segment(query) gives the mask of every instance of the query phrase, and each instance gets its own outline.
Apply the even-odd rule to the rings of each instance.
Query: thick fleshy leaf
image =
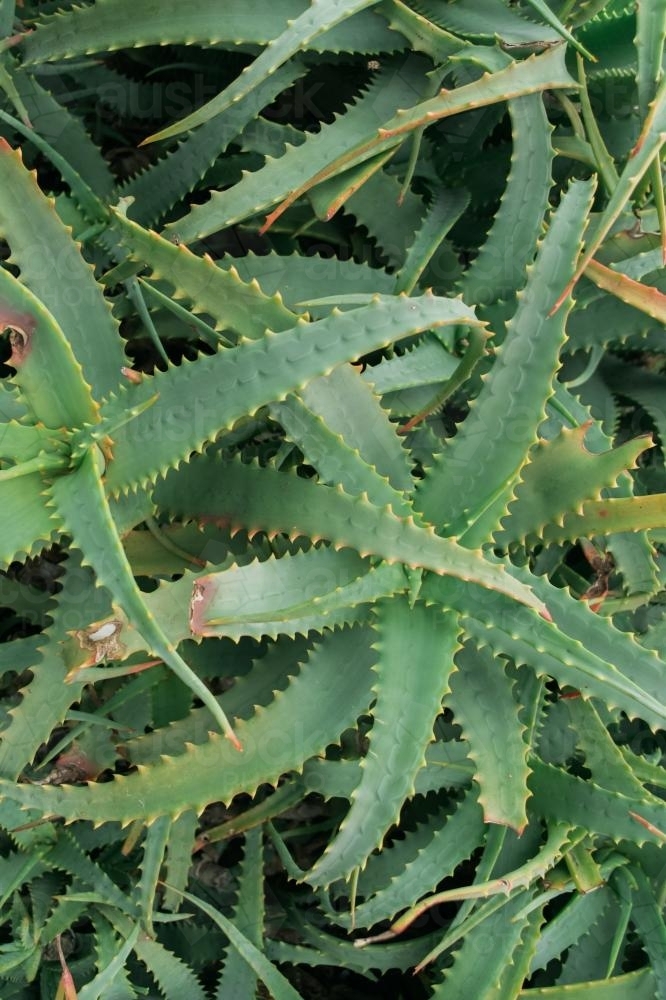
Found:
[[[110,309],[95,281],[92,267],[83,258],[78,247],[56,213],[53,203],[45,196],[37,185],[34,177],[23,165],[21,157],[2,139],[0,147],[0,232],[10,245],[12,260],[20,269],[20,279],[43,304],[63,331],[95,399],[99,400],[116,388],[120,380],[120,369],[124,363],[124,354],[117,326]],[[58,390],[65,396],[71,391],[61,384]]]
[[[354,868],[363,867],[371,851],[378,846],[387,830],[397,820],[403,800],[414,792],[414,780],[425,759],[425,748],[432,738],[434,722],[441,709],[441,701],[448,687],[460,628],[457,615],[417,603],[413,608],[403,597],[377,604],[375,625],[377,658],[374,689],[376,696],[368,751],[362,763],[360,780],[352,795],[350,809],[337,835],[305,878],[313,885],[327,885],[336,879],[348,876]],[[413,669],[404,669],[408,659]]]

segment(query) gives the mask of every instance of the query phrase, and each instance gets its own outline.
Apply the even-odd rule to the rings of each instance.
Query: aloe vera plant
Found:
[[[6,626],[0,650],[0,980],[5,998],[290,998],[323,995],[319,967],[343,968],[350,995],[460,997],[666,996],[663,860],[666,825],[662,739],[666,721],[664,378],[663,54],[666,20],[664,0],[508,3],[503,0],[274,0],[273,4],[106,0],[80,4],[0,1],[0,70],[0,321],[6,349],[0,392],[0,499],[5,513],[0,584]]]

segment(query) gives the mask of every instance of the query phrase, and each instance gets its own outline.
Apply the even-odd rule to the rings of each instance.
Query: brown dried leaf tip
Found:
[[[65,753],[58,756],[54,766],[42,783],[46,785],[78,784],[96,779],[102,768],[74,745]]]
[[[0,327],[3,332],[9,328],[9,341],[12,352],[7,364],[17,368],[25,361],[31,351],[32,338],[36,325],[36,320],[30,314],[20,313],[6,305],[0,304]]]
[[[210,576],[200,578],[194,582],[190,604],[190,619],[189,621],[191,633],[195,635],[206,635],[206,623],[204,615],[208,600],[208,596],[207,589],[210,585]]]
[[[90,664],[96,664],[104,660],[122,659],[126,652],[120,640],[120,635],[123,625],[121,621],[116,619],[94,624],[85,629],[75,631],[74,634],[83,649],[89,651],[93,654]]]

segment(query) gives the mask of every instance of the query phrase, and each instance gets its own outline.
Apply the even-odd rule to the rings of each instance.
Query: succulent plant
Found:
[[[429,997],[578,996],[666,994],[662,874],[666,819],[660,732],[666,722],[664,624],[663,320],[664,201],[660,162],[666,119],[662,66],[666,7],[660,0],[505,4],[502,0],[190,2],[7,3],[1,2],[0,233],[8,247],[0,273],[0,324],[7,333],[6,374],[0,385],[3,606],[13,610],[0,654],[0,900],[6,935],[0,946],[2,996],[133,997],[254,998],[259,980],[276,1000],[297,997],[294,966],[340,966],[364,976],[416,967]],[[129,129],[150,106],[147,163],[123,181],[114,176],[91,131],[90,93]],[[335,74],[348,81],[348,100],[309,123],[270,110]],[[192,68],[214,93],[183,117],[169,86]],[[304,808],[323,822],[323,841],[290,852]],[[244,835],[243,856],[219,865],[226,838]],[[268,858],[287,875],[269,898],[263,869]],[[207,883],[191,856],[202,849],[220,879]],[[201,827],[203,810],[224,806],[223,821]],[[426,914],[425,930],[399,937]]]

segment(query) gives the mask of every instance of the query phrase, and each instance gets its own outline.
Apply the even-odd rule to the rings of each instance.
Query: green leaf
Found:
[[[67,666],[63,654],[63,643],[70,629],[83,628],[91,621],[87,616],[100,617],[110,610],[105,593],[95,590],[92,573],[81,565],[79,560],[73,552],[64,564],[65,571],[59,581],[60,589],[55,598],[55,610],[49,606],[50,626],[40,637],[21,640],[21,649],[25,648],[29,659],[23,666],[16,642],[4,647],[9,654],[12,669],[31,669],[31,679],[21,689],[21,702],[10,710],[9,718],[3,726],[0,744],[0,774],[14,781],[26,766],[32,762],[41,745],[48,743],[54,730],[62,724],[71,706],[79,700],[84,683],[83,678],[72,683],[66,682]]]
[[[533,1000],[623,1000],[631,994],[632,1000],[655,1000],[655,979],[651,969],[646,968],[637,971],[590,982],[586,982],[536,989],[522,990],[518,996],[523,1000],[533,997]]]
[[[408,249],[406,259],[396,278],[396,293],[412,293],[425,269],[441,242],[466,209],[470,201],[468,193],[463,191],[442,189],[428,209],[422,224],[415,237],[414,241]]]
[[[431,934],[408,941],[385,945],[371,949],[358,949],[352,941],[346,941],[320,930],[312,924],[301,919],[298,924],[299,932],[308,944],[294,946],[282,941],[267,941],[267,954],[276,961],[317,966],[343,967],[367,976],[396,969],[405,970],[412,969],[432,945],[435,935]]]
[[[411,906],[427,892],[431,892],[442,878],[453,874],[458,865],[467,859],[483,838],[484,828],[482,813],[474,792],[468,790],[463,800],[455,805],[455,811],[449,815],[440,810],[425,824],[414,832],[407,832],[404,841],[398,841],[378,855],[372,855],[359,882],[359,894],[365,896],[365,901],[356,906],[353,923],[358,927],[371,927],[394,916],[400,911]],[[377,884],[376,867],[385,878]]]
[[[235,683],[223,696],[232,716],[248,720],[259,706],[268,706],[273,700],[277,691],[283,691],[288,688],[294,676],[298,675],[301,665],[308,657],[312,650],[313,642],[300,636],[290,640],[283,636],[272,644],[264,656],[257,659],[247,673],[237,678]],[[169,730],[169,754],[173,757],[187,753],[188,745],[205,744],[211,730],[212,717],[205,707],[192,709],[187,716],[171,723]],[[152,764],[160,760],[164,752],[163,731],[156,731],[127,740],[128,752],[136,764]],[[217,643],[208,651],[213,657]],[[237,653],[233,652],[233,662],[235,667]],[[188,655],[192,656],[194,651],[190,645]]]
[[[549,525],[545,530],[543,536],[546,541],[558,541],[588,537],[595,535],[603,536],[611,532],[634,532],[652,528],[666,528],[666,510],[664,493],[652,495],[629,497],[586,502],[582,505],[579,513],[569,514],[564,518],[561,526]]]
[[[530,772],[527,762],[528,747],[524,737],[526,727],[518,720],[518,705],[514,696],[514,685],[501,661],[496,660],[490,651],[465,644],[456,657],[456,671],[451,680],[451,692],[447,702],[469,743],[469,754],[475,765],[475,780],[480,787],[479,802],[483,809],[485,822],[510,826],[520,834],[527,824],[526,804],[528,795],[527,780]]]
[[[379,401],[366,381],[350,366],[340,366],[323,379],[313,379],[302,389],[300,396],[307,407],[321,418],[325,425],[350,447],[358,451],[363,461],[389,482],[394,491],[412,492],[413,486],[409,457]],[[342,479],[334,479],[348,492],[353,492]],[[377,505],[384,506],[387,500],[376,500]],[[370,491],[365,486],[357,492]]]
[[[8,362],[16,369],[14,380],[21,390],[22,397],[36,420],[55,430],[64,426],[72,427],[97,420],[97,409],[83,375],[82,370],[60,326],[39,299],[3,267],[0,271],[0,328],[10,330],[10,344],[13,349]],[[4,160],[0,142],[0,178]],[[2,208],[0,203],[0,220],[2,216]]]
[[[425,752],[426,764],[417,774],[415,781],[416,793],[422,795],[443,788],[466,788],[474,777],[474,766],[468,758],[469,746],[465,741],[441,741],[429,745]],[[322,795],[325,799],[336,798],[345,798],[349,800],[360,778],[360,762],[352,760],[335,761],[327,760],[311,760],[304,767],[304,780],[309,790]],[[364,873],[360,873],[360,884],[364,884]],[[378,864],[378,856],[373,855],[374,863]]]
[[[145,641],[149,651],[160,657],[184,684],[206,704],[218,724],[234,745],[239,746],[223,710],[208,688],[184,661],[147,609],[120,542],[113,522],[93,451],[89,450],[74,473],[56,478],[50,488],[50,496],[68,530],[83,553],[85,561],[94,568],[98,583],[106,588]],[[106,625],[119,630],[113,639],[119,643],[122,630],[117,621]],[[102,648],[95,654],[99,659],[107,656]],[[119,654],[111,652],[111,659]],[[92,642],[96,633],[92,632]]]
[[[645,0],[636,7],[636,34],[634,39],[638,64],[637,81],[638,94],[641,117],[645,119],[663,73],[663,58],[666,35],[666,5],[660,0]]]
[[[625,839],[640,845],[648,842],[662,844],[666,830],[666,808],[661,800],[646,801],[603,788],[591,781],[585,781],[553,766],[534,761],[534,771],[529,783],[534,807],[547,818],[572,824],[598,833],[617,841]]]
[[[404,482],[410,474],[405,467],[406,453],[402,453],[398,440],[387,421],[385,412],[379,415],[379,403],[371,416],[379,416],[378,420],[359,424],[352,421],[353,437],[335,431],[330,422],[323,419],[322,414],[328,414],[327,400],[318,390],[335,389],[338,385],[348,386],[363,381],[346,366],[341,366],[326,377],[314,379],[298,396],[290,395],[283,402],[271,405],[271,414],[283,427],[289,439],[297,444],[308,464],[317,470],[319,481],[330,486],[340,485],[350,495],[365,494],[370,502],[380,507],[388,505],[398,514],[407,515],[412,512],[410,504],[378,471],[365,461],[358,448],[354,446],[354,437],[361,446],[378,444],[375,435],[367,432],[373,429],[386,430],[394,439],[388,454],[384,452],[384,466],[389,466]],[[352,414],[354,408],[348,395],[340,392],[339,401],[349,401]],[[303,397],[312,398],[312,408],[303,403]],[[338,405],[335,409],[339,412],[343,409]]]
[[[188,214],[165,227],[165,234],[188,244],[261,212],[290,195],[293,190],[302,187],[309,190],[320,172],[325,172],[333,159],[341,153],[352,151],[357,145],[371,136],[384,121],[420,93],[423,87],[423,76],[427,65],[421,57],[388,60],[386,67],[378,72],[362,96],[330,125],[323,124],[318,133],[308,133],[300,145],[288,145],[284,154],[278,158],[268,158],[262,170],[243,175],[243,179],[226,191],[213,191],[206,205],[193,207]],[[347,167],[346,163],[332,173],[338,173]]]
[[[594,61],[596,61],[596,57],[590,54],[576,39],[545,2],[545,0],[527,0],[527,3],[533,8],[543,21],[555,29],[560,36],[567,41],[579,52]]]
[[[190,585],[191,612],[189,626],[195,635],[224,635],[237,639],[242,635],[275,636],[279,633],[306,635],[312,629],[332,628],[351,619],[350,610],[361,604],[367,604],[407,587],[408,580],[401,566],[384,564],[374,568],[352,550],[337,551],[324,547],[240,566],[198,577]]]
[[[632,869],[632,875],[637,884],[633,896],[633,904],[631,914],[631,920],[640,937],[655,978],[656,991],[655,995],[660,998],[666,997],[666,929],[659,900],[655,898],[653,890],[647,877],[640,869]]]
[[[334,312],[331,316],[310,324],[301,319],[296,326],[276,334],[269,331],[259,340],[244,341],[236,347],[174,367],[134,385],[104,406],[101,416],[111,424],[129,409],[145,406],[159,393],[159,399],[113,433],[113,456],[106,473],[106,488],[112,495],[142,486],[208,443],[238,419],[301,388],[313,377],[328,374],[338,365],[423,330],[461,324],[479,325],[473,312],[459,300],[442,299],[427,294],[416,299],[375,296],[370,305],[347,313]]]
[[[404,265],[408,249],[414,241],[424,219],[425,207],[423,200],[409,188],[405,189],[396,175],[381,170],[374,173],[364,185],[349,198],[345,206],[345,213],[354,216],[357,226],[362,226],[376,242],[383,255],[393,267],[399,268]],[[308,197],[315,198],[318,187]],[[394,206],[391,212],[385,211],[388,205]],[[396,149],[392,146],[389,151],[393,155]],[[414,91],[407,96],[412,100]],[[322,186],[326,187],[329,182],[325,180]]]
[[[636,459],[652,442],[649,438],[637,438],[602,454],[591,453],[586,447],[585,440],[589,427],[584,425],[570,430],[564,428],[556,438],[538,443],[529,456],[529,461],[523,470],[506,518],[495,538],[500,545],[534,534],[541,536],[549,533],[547,529],[552,525],[559,535],[559,524],[566,523],[568,514],[580,512],[586,508],[585,501],[598,499],[603,488],[613,486],[623,471],[634,466]]]
[[[7,857],[3,857],[0,862],[0,873],[2,877],[2,894],[0,898],[0,910],[4,908],[14,893],[26,883],[44,870],[43,858],[49,850],[45,847],[28,853],[20,852],[13,852]]]
[[[605,911],[615,903],[613,892],[607,885],[597,890],[584,894],[574,894],[561,911],[544,927],[529,968],[532,973],[540,969],[544,969],[551,960],[558,958],[561,954],[594,926]]]
[[[619,273],[593,259],[586,264],[585,275],[598,287],[608,292],[623,302],[643,312],[658,322],[663,324],[666,320],[666,296],[658,289],[642,283],[631,278],[625,274]]]
[[[17,64],[7,61],[4,66],[27,110],[32,127],[57,151],[63,155],[71,166],[100,198],[108,198],[114,186],[114,179],[108,164],[86,130],[81,120],[66,108],[30,73]]]
[[[444,533],[461,535],[464,544],[474,548],[490,536],[504,510],[530,447],[537,439],[537,430],[545,414],[545,405],[552,392],[552,384],[564,338],[564,313],[553,319],[547,318],[548,308],[563,278],[572,273],[593,191],[591,182],[575,182],[566,193],[552,219],[533,266],[528,269],[528,284],[520,296],[518,308],[508,327],[506,339],[499,349],[491,372],[467,419],[429,472],[416,495],[416,508]],[[515,373],[519,369],[522,377],[517,385]]]
[[[398,501],[362,462],[332,442],[331,432],[345,437],[345,443],[358,450],[365,463],[375,467],[382,476],[387,476],[396,488],[405,489],[412,487],[407,457],[378,402],[355,373],[345,367],[313,381],[302,389],[301,398],[281,405],[275,412],[282,416],[292,429],[305,423],[308,443],[331,462],[337,457],[349,468],[359,492],[372,492],[373,487],[381,491],[382,503]],[[278,295],[268,297],[253,283],[241,283],[233,267],[228,273],[215,266],[209,258],[197,258],[183,247],[177,247],[118,216],[116,227],[134,255],[150,264],[157,278],[165,278],[173,285],[177,296],[186,295],[199,311],[215,315],[219,326],[230,327],[246,337],[257,339],[267,330],[284,330],[296,324],[297,316],[284,308]],[[325,418],[328,429],[319,424],[318,416]],[[333,480],[347,486],[344,476]],[[311,411],[304,410],[302,403]]]
[[[652,651],[643,650],[634,639],[594,613],[585,605],[538,577],[530,576],[531,584],[540,597],[547,602],[553,621],[549,622],[528,612],[523,616],[522,608],[499,594],[493,594],[460,582],[454,587],[448,580],[445,592],[440,591],[440,581],[435,577],[427,577],[421,587],[424,598],[442,599],[465,616],[465,630],[480,643],[489,645],[495,653],[511,656],[518,663],[526,663],[541,676],[545,674],[556,678],[561,685],[570,685],[586,698],[597,697],[610,708],[618,707],[632,717],[640,717],[659,729],[664,723],[664,707],[661,695],[664,664]],[[509,572],[522,576],[513,566]]]
[[[239,877],[239,888],[233,915],[233,922],[238,932],[246,937],[257,949],[262,950],[264,915],[264,865],[261,827],[246,833],[244,854]],[[218,1000],[225,1000],[225,997],[250,998],[256,994],[257,984],[257,974],[238,949],[232,946],[227,949],[223,970],[218,983],[216,996]]]
[[[557,300],[551,311],[552,313],[568,298],[573,287],[580,278],[620,215],[663,144],[666,133],[666,77],[664,77],[651,104],[640,135],[630,154],[613,193],[601,217],[597,219],[593,234],[587,239],[585,249],[578,262],[575,273]]]
[[[113,906],[123,913],[132,916],[137,915],[137,908],[131,899],[122,892],[109,876],[86,852],[79,844],[73,833],[69,830],[59,829],[56,842],[49,852],[48,861],[51,866],[69,872],[94,893],[100,895],[108,904]]]
[[[458,34],[475,40],[493,42],[498,35],[504,43],[514,46],[536,44],[542,42],[555,43],[560,40],[558,33],[550,27],[535,23],[523,17],[517,10],[507,9],[502,0],[460,0],[456,3],[444,6],[430,0],[420,0],[419,9],[436,23]]]
[[[193,811],[187,811],[171,822],[166,849],[165,872],[164,878],[174,889],[165,891],[163,903],[164,909],[177,912],[181,903],[181,897],[176,894],[187,886],[192,860],[192,854],[196,831],[199,824],[198,815]]]
[[[425,748],[432,739],[434,722],[441,709],[442,698],[447,690],[459,633],[458,615],[417,603],[413,608],[402,597],[377,604],[375,609],[378,659],[374,668],[376,675],[374,689],[376,696],[368,751],[362,762],[360,780],[352,794],[351,805],[337,835],[305,877],[313,886],[326,885],[338,878],[346,877],[354,868],[362,867],[391,825],[397,821],[404,798],[414,793],[414,779],[425,760]],[[417,674],[405,669],[408,659]]]
[[[220,94],[182,120],[150,137],[149,141],[156,141],[180,134],[204,123],[216,115],[220,114],[242,99],[297,52],[305,48],[317,37],[340,22],[375,4],[379,0],[319,0],[289,23],[286,30],[270,42],[262,54],[243,70],[239,77]]]
[[[170,817],[163,816],[158,818],[147,828],[143,843],[143,856],[141,866],[141,877],[136,888],[142,923],[150,935],[154,935],[153,924],[153,911],[158,884],[165,853],[171,831],[172,821]]]
[[[45,484],[40,473],[33,473],[14,479],[6,480],[0,483],[0,502],[6,522],[12,524],[12,531],[4,534],[0,548],[0,563],[6,568],[13,560],[33,555],[52,541],[58,529],[58,520],[46,507],[43,493]]]
[[[237,528],[244,525],[251,533],[261,529],[271,532],[283,531],[294,537],[305,535],[316,541],[327,536],[336,548],[352,547],[362,555],[378,555],[390,562],[400,561],[412,568],[425,568],[440,574],[474,581],[484,587],[503,592],[543,613],[546,607],[540,602],[534,603],[527,586],[512,579],[503,566],[485,559],[481,553],[467,550],[450,539],[439,538],[429,527],[421,527],[411,518],[399,518],[388,509],[378,510],[361,497],[350,497],[341,490],[328,487],[267,467],[250,466],[237,461],[203,461],[190,463],[187,496],[179,490],[177,474],[169,477],[163,487],[156,488],[155,499],[159,506],[173,515],[220,520]]]
[[[132,258],[148,265],[153,273],[153,279],[165,280],[172,287],[174,299],[187,298],[193,305],[196,312],[214,317],[214,330],[232,330],[235,334],[259,340],[267,330],[286,330],[294,325],[297,318],[294,313],[284,307],[278,292],[269,298],[252,282],[241,281],[234,267],[221,268],[208,256],[198,257],[182,245],[176,245],[115,212],[112,230],[129,250]]]
[[[78,247],[54,210],[53,203],[42,194],[33,177],[23,166],[21,156],[3,140],[0,147],[0,230],[10,245],[13,262],[19,266],[21,282],[40,300],[64,333],[95,399],[99,400],[117,387],[124,358],[121,340],[109,307],[95,281],[91,266],[82,257]],[[65,384],[56,384],[55,388],[65,397],[70,391]],[[52,378],[60,377],[56,370]]]
[[[507,67],[491,74],[487,73],[479,80],[450,91],[442,90],[438,96],[398,112],[388,120],[369,138],[359,143],[327,164],[322,170],[291,191],[279,207],[269,215],[263,229],[268,229],[286,209],[313,186],[343,169],[400,144],[404,137],[415,131],[455,114],[548,89],[573,88],[577,86],[566,70],[561,45],[540,56],[532,56],[522,62],[513,62]]]
[[[318,219],[325,221],[330,221],[342,207],[353,199],[358,191],[363,189],[376,175],[383,173],[382,168],[392,159],[394,151],[390,149],[345,170],[320,184],[308,194],[309,200]]]
[[[520,949],[522,937],[529,927],[532,920],[521,911],[534,892],[524,891],[517,895],[466,935],[460,949],[454,956],[453,967],[445,973],[444,980],[434,986],[433,997],[460,1000],[471,995],[496,1000],[516,995],[514,991],[502,991],[501,983],[512,963],[516,961]],[[537,910],[537,916],[532,915],[532,919],[541,920],[541,915]],[[489,940],[493,944],[488,947]]]
[[[255,278],[265,295],[272,297],[278,291],[289,309],[299,311],[299,305],[313,296],[313,291],[324,296],[336,291],[343,293],[351,286],[360,292],[390,294],[394,291],[395,278],[384,270],[354,261],[313,254],[306,256],[296,253],[286,256],[272,252],[261,256],[251,253],[241,258],[233,258],[233,266],[242,280],[249,284]],[[227,268],[231,262],[227,257],[219,263]]]
[[[631,399],[642,407],[648,414],[654,423],[663,448],[666,439],[666,419],[663,403],[666,380],[663,375],[644,371],[636,367],[620,363],[611,357],[604,361],[601,369],[604,380],[614,394]]]
[[[390,397],[392,409],[396,409],[396,402],[400,402],[404,394],[403,390],[424,386],[429,387],[451,379],[461,363],[436,337],[426,334],[412,348],[392,357],[383,359],[377,364],[366,368],[363,374],[364,379],[369,382],[380,395],[385,396],[389,393],[396,394]],[[431,387],[428,392],[432,395]]]
[[[585,757],[585,766],[590,772],[593,780],[604,787],[627,795],[654,801],[654,796],[643,787],[639,779],[630,766],[630,759],[623,755],[621,748],[616,745],[606,727],[602,722],[592,703],[586,703],[579,699],[567,699],[566,705],[572,728],[577,735],[577,742]]]
[[[436,64],[441,63],[461,49],[466,44],[463,40],[440,28],[426,17],[413,10],[400,0],[384,0],[377,12],[387,18],[390,27],[402,33],[409,41],[413,49],[426,53]]]
[[[9,420],[0,424],[0,460],[16,463],[26,462],[36,457],[42,451],[48,450],[50,446],[57,442],[57,436],[42,425],[21,424],[13,420]]]
[[[301,996],[294,989],[289,982],[253,943],[247,936],[239,931],[235,924],[227,918],[218,910],[198,898],[187,893],[183,893],[184,898],[203,912],[223,931],[238,954],[252,969],[258,978],[269,989],[274,1000],[302,1000]]]
[[[35,64],[98,52],[150,45],[185,44],[206,46],[220,44],[233,49],[238,44],[267,45],[287,30],[289,20],[300,17],[308,8],[306,0],[277,0],[268,9],[261,0],[230,0],[223,11],[211,7],[208,0],[191,0],[186,15],[177,0],[144,0],[139,8],[129,0],[102,0],[93,13],[90,8],[82,7],[45,16],[23,43],[25,65]],[[391,51],[400,46],[401,37],[382,28],[382,22],[362,12],[336,29],[312,40],[313,47],[319,51]],[[369,37],[372,45],[365,49]]]
[[[207,803],[230,800],[241,791],[253,795],[260,784],[275,783],[282,774],[302,767],[304,760],[322,752],[367,709],[371,699],[371,634],[365,627],[330,633],[284,692],[277,694],[268,708],[258,710],[251,720],[237,724],[237,732],[245,751],[240,755],[229,742],[212,733],[203,745],[186,747],[185,757],[164,757],[164,743],[160,736],[160,759],[150,768],[143,767],[130,777],[115,776],[112,784],[91,784],[86,787],[58,787],[21,784],[0,780],[0,792],[12,802],[41,809],[43,813],[98,822],[124,822],[139,818],[149,822],[159,815],[176,816],[188,809],[202,810]]]
[[[150,940],[145,935],[139,937],[134,947],[137,957],[143,962],[154,977],[162,991],[166,1000],[181,1000],[185,996],[194,1000],[207,1000],[206,993],[200,983],[198,978],[186,963],[156,940]]]
[[[296,59],[281,67],[222,117],[216,117],[188,136],[177,146],[119,188],[119,197],[135,199],[128,209],[128,217],[144,225],[153,225],[174,205],[193,189],[205,174],[226,151],[231,143],[247,127],[257,123],[257,115],[279,95],[306,73],[307,67]]]
[[[130,935],[116,951],[112,959],[98,973],[93,980],[83,986],[78,993],[79,1000],[100,1000],[100,998],[113,995],[110,991],[118,984],[118,980],[122,973],[129,955],[136,945],[140,931],[140,927],[137,923]],[[118,944],[114,940],[114,945]]]
[[[532,263],[541,231],[542,219],[548,207],[553,155],[551,133],[541,93],[517,98],[508,102],[513,142],[510,171],[488,235],[477,255],[463,274],[459,286],[465,301],[487,307],[498,300],[511,303],[526,280],[526,267]],[[495,49],[483,48],[469,52],[472,65],[496,71],[511,64],[509,58]]]

